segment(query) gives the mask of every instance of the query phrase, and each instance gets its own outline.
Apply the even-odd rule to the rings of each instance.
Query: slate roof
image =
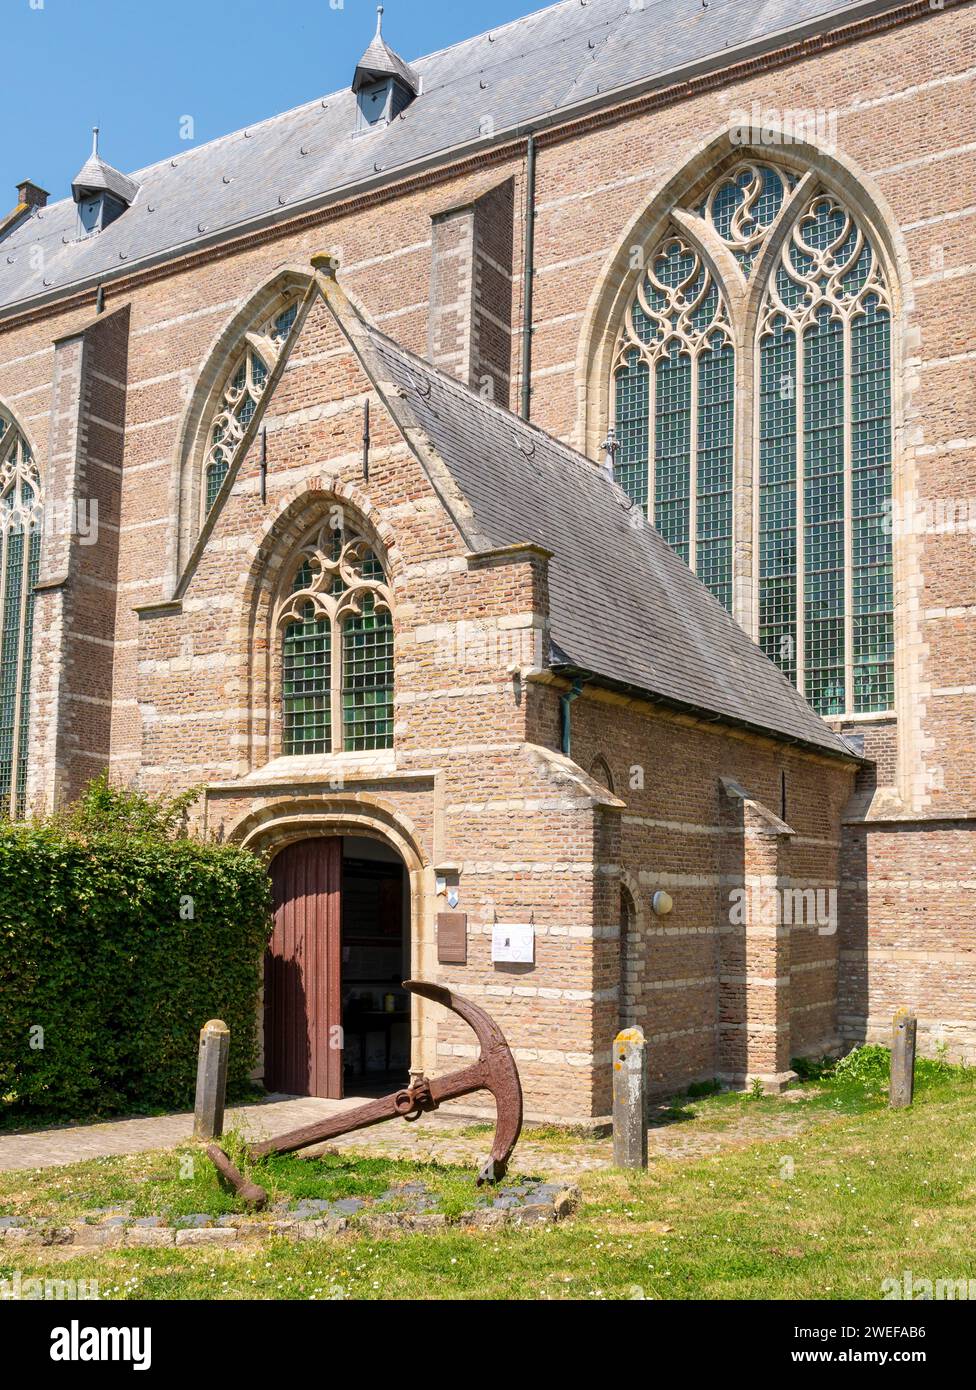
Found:
[[[852,750],[821,719],[777,667],[770,662],[601,468],[559,441],[430,366],[371,325],[363,323],[352,340],[374,382],[394,384],[387,403],[403,429],[420,427],[473,512],[474,543],[494,548],[532,542],[552,552],[550,571],[551,665],[583,670],[616,685],[634,688],[677,707],[762,732],[771,732],[831,754],[852,757]]]
[[[317,206],[354,188],[385,182],[404,170],[508,138],[579,109],[608,102],[612,94],[676,80],[761,50],[787,33],[795,38],[863,14],[892,8],[903,0],[708,0],[646,0],[642,8],[631,8],[630,0],[567,0],[416,61],[409,70],[422,84],[422,92],[391,125],[357,134],[356,97],[351,87],[140,170],[131,176],[140,189],[131,208],[101,233],[78,241],[75,206],[67,199],[36,211],[10,232],[0,246],[0,312],[27,301],[57,298],[79,284],[93,283],[222,239],[242,228],[272,224],[302,208]],[[486,114],[494,120],[494,137],[479,133]]]

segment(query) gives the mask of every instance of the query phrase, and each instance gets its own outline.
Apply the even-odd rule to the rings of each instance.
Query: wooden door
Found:
[[[331,1098],[342,1097],[341,999],[340,973],[342,838],[314,838],[290,845],[277,855],[271,865],[275,926],[265,964],[265,1086],[271,1091]]]

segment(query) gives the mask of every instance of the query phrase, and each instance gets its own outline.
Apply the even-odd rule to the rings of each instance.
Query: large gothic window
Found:
[[[244,347],[227,378],[208,428],[208,443],[205,464],[204,512],[211,510],[249,424],[265,391],[268,379],[297,318],[299,303],[295,300],[276,313],[259,331],[246,334]]]
[[[674,212],[675,225],[653,246],[625,316],[614,361],[612,394],[618,443],[617,479],[724,606],[733,612],[733,458],[750,473],[753,512],[751,585],[755,600],[754,634],[765,652],[825,715],[887,711],[893,706],[893,582],[889,515],[892,481],[892,368],[890,291],[878,252],[851,209],[816,180],[768,162],[744,159],[724,170],[694,202]],[[755,386],[738,419],[743,438],[735,440],[734,383],[751,373]],[[730,251],[736,286],[716,283],[715,264]],[[732,342],[750,356],[745,371]],[[725,247],[706,259],[703,247]]]
[[[34,590],[38,577],[43,499],[38,471],[26,440],[9,416],[0,410],[0,814],[6,813],[15,818],[24,815],[29,752],[30,684],[33,637]]]
[[[381,561],[364,537],[356,531],[326,523],[304,544],[289,572],[292,576],[276,622],[281,638],[282,719],[282,752],[287,755],[387,749],[393,746],[393,635],[392,600]]]

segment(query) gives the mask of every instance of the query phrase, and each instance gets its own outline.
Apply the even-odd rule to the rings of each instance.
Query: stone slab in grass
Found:
[[[571,1215],[579,1204],[579,1191],[574,1186],[528,1181],[500,1188],[479,1189],[476,1207],[454,1216],[437,1209],[441,1197],[418,1182],[386,1190],[381,1198],[297,1199],[278,1203],[271,1213],[255,1216],[240,1214],[213,1217],[203,1212],[175,1216],[168,1224],[162,1216],[132,1218],[118,1214],[94,1216],[57,1228],[23,1217],[0,1217],[0,1244],[73,1245],[84,1248],[111,1247],[223,1247],[250,1240],[284,1239],[292,1241],[321,1240],[350,1229],[376,1235],[441,1231],[450,1226],[484,1231],[505,1226],[530,1226],[558,1221]],[[401,1202],[399,1209],[383,1210],[384,1202]]]

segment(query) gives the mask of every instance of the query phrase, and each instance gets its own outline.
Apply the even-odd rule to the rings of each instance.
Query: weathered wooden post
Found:
[[[647,1129],[646,1047],[643,1031],[638,1026],[621,1031],[614,1040],[612,1053],[613,1063],[613,1154],[615,1166],[631,1168],[646,1168],[648,1160]]]
[[[218,1138],[222,1135],[230,1043],[230,1030],[222,1020],[209,1020],[201,1030],[199,1048],[194,1120],[194,1137],[208,1139]]]
[[[894,1016],[892,1028],[891,1065],[889,1098],[890,1108],[907,1108],[913,1103],[917,1023],[917,1018],[906,1008],[900,1008]]]

